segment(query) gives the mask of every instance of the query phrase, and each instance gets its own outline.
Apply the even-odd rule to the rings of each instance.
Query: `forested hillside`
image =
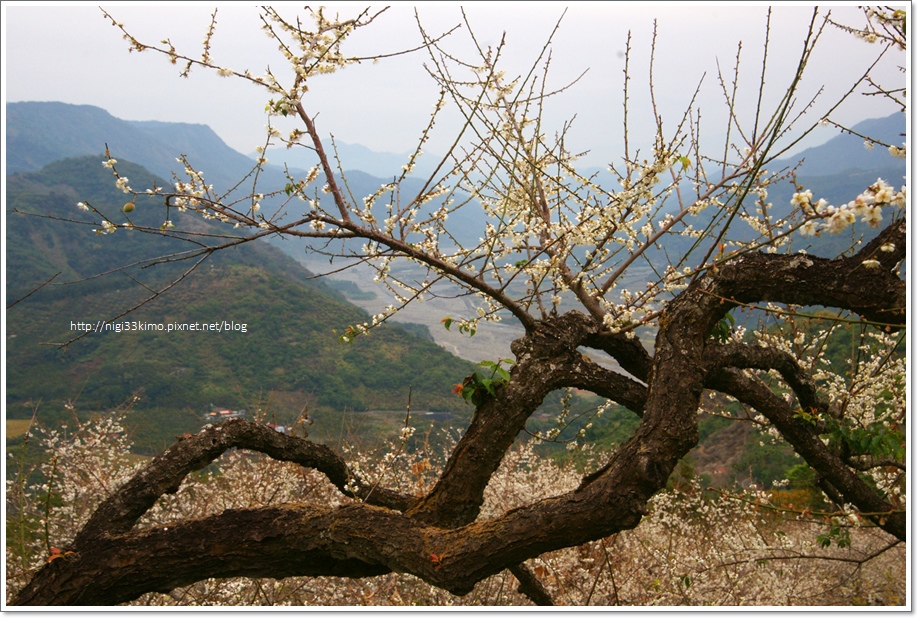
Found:
[[[89,203],[119,225],[127,221],[153,227],[163,223],[141,199],[130,216],[120,211],[124,200],[98,156],[56,161],[37,173],[10,176],[8,186],[8,290],[11,303],[54,276],[53,281],[8,311],[8,417],[28,418],[37,410],[40,421],[51,424],[70,415],[69,405],[81,416],[117,406],[136,394],[139,398],[130,417],[138,447],[147,452],[162,448],[179,433],[198,429],[210,405],[260,410],[271,419],[289,423],[308,405],[314,415],[371,410],[404,410],[410,400],[415,411],[442,410],[462,411],[465,405],[451,393],[452,386],[470,372],[469,364],[445,352],[429,339],[395,327],[383,327],[377,336],[342,345],[338,336],[349,326],[369,320],[368,316],[271,245],[256,242],[208,258],[176,288],[118,320],[135,329],[146,324],[233,323],[245,326],[245,332],[165,332],[150,330],[92,333],[64,347],[58,346],[80,335],[70,322],[95,323],[112,319],[184,273],[193,262],[183,261],[152,265],[151,258],[185,250],[190,245],[174,238],[159,238],[120,228],[112,235],[95,235],[91,227],[65,220],[82,220],[77,201]],[[138,186],[164,183],[136,165],[119,161],[119,168]],[[191,222],[177,213],[174,230],[181,230]],[[94,276],[131,263],[135,266],[99,278]]]

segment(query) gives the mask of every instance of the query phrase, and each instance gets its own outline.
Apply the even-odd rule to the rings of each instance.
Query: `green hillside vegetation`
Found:
[[[228,252],[217,252],[177,287],[122,319],[140,324],[233,322],[246,325],[246,332],[162,332],[147,330],[93,333],[64,348],[40,344],[67,341],[79,333],[70,330],[71,322],[107,320],[149,295],[149,291],[120,272],[72,285],[55,285],[59,282],[74,281],[129,263],[186,248],[185,243],[122,230],[100,237],[87,226],[18,214],[14,210],[77,219],[89,219],[74,207],[78,200],[87,201],[118,223],[123,196],[113,185],[111,173],[100,165],[100,156],[54,162],[39,173],[10,177],[8,202],[8,290],[11,301],[19,298],[59,271],[58,279],[8,311],[8,417],[28,418],[39,401],[39,420],[51,425],[70,415],[63,403],[71,400],[79,415],[109,409],[137,394],[131,417],[139,449],[148,453],[162,448],[183,432],[196,430],[210,405],[264,410],[274,421],[290,423],[308,403],[312,416],[348,410],[405,410],[411,392],[412,409],[465,412],[463,402],[451,393],[452,385],[471,372],[469,364],[447,353],[428,339],[389,325],[347,346],[340,343],[336,332],[369,319],[365,312],[347,303],[340,293],[308,279],[309,273],[269,244],[255,242]],[[130,269],[130,276],[150,287],[173,280],[189,263]],[[141,168],[120,162],[119,169],[137,187],[157,181]],[[132,217],[136,225],[162,223],[144,220],[158,216],[139,202]],[[177,217],[176,230],[188,224]]]

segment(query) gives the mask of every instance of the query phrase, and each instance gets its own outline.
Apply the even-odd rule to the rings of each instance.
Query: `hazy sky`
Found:
[[[655,82],[661,114],[672,128],[706,72],[700,101],[705,127],[712,137],[722,132],[723,102],[717,79],[717,64],[731,72],[739,41],[743,41],[740,89],[756,86],[761,65],[767,5],[577,2],[570,7],[554,40],[550,83],[559,86],[589,68],[585,78],[553,102],[547,117],[556,129],[566,117],[578,115],[571,136],[575,148],[593,150],[588,162],[596,165],[619,157],[622,134],[622,75],[626,38],[632,32],[632,119],[640,134],[631,139],[651,136],[647,77],[654,18],[658,19]],[[264,141],[266,92],[246,83],[195,70],[187,80],[161,55],[128,53],[126,43],[95,6],[70,3],[64,6],[3,3],[5,101],[52,100],[99,106],[122,119],[176,121],[208,124],[232,147],[247,154]],[[436,100],[437,88],[424,71],[425,53],[419,53],[359,66],[315,80],[305,104],[318,118],[319,131],[350,143],[360,143],[380,151],[402,152],[412,148]],[[565,4],[548,2],[468,2],[465,9],[481,43],[495,46],[506,31],[508,73],[526,71],[564,11]],[[158,4],[105,7],[140,40],[153,43],[169,37],[178,50],[198,57],[213,5]],[[261,75],[267,66],[280,67],[284,61],[261,29],[257,8],[241,4],[223,4],[219,10],[212,55],[219,64]],[[825,84],[822,111],[867,67],[877,48],[830,28],[825,32],[803,84],[809,94]],[[782,95],[798,58],[812,9],[800,4],[783,4],[774,8],[765,100],[773,101]],[[397,3],[372,26],[355,34],[344,53],[357,55],[396,51],[420,42],[412,5]],[[427,31],[434,33],[462,22],[459,4],[424,2],[417,11]],[[878,106],[877,98],[856,97],[832,116],[845,123],[890,114],[895,108]],[[864,19],[853,5],[833,7],[835,19],[858,26]],[[905,62],[904,54],[897,54],[882,68],[890,83],[905,84],[895,65]],[[446,46],[467,57],[471,52],[467,34],[454,34]],[[429,149],[437,152],[450,136],[446,119]],[[349,16],[364,5],[338,3],[332,6]],[[290,15],[301,5],[284,5]],[[819,142],[832,135],[823,128]]]

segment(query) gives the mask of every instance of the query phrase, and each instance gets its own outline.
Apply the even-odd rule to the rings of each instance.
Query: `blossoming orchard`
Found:
[[[550,39],[528,73],[508,76],[502,65],[503,42],[462,60],[443,47],[454,37],[475,37],[470,25],[436,37],[421,27],[423,60],[441,92],[402,174],[369,195],[353,195],[306,90],[323,88],[321,76],[373,59],[347,56],[347,40],[371,31],[379,15],[366,11],[349,20],[310,10],[295,18],[266,7],[261,19],[287,65],[259,75],[224,65],[211,52],[216,12],[199,53],[134,38],[129,27],[107,15],[133,51],[161,55],[190,79],[203,70],[263,88],[271,124],[261,148],[304,145],[315,153],[315,168],[271,188],[258,182],[265,156],[235,191],[220,194],[207,180],[208,171],[178,155],[186,173],[169,187],[138,187],[121,174],[115,151],[102,161],[126,196],[122,219],[109,218],[90,202],[77,205],[102,236],[147,233],[188,240],[188,250],[162,259],[187,260],[189,273],[217,251],[272,236],[301,239],[316,251],[370,264],[393,303],[365,323],[348,325],[341,345],[364,336],[445,281],[478,304],[473,315],[444,315],[442,325],[471,336],[490,322],[512,321],[523,328],[509,359],[484,359],[474,376],[456,376],[456,392],[475,410],[467,427],[438,453],[417,446],[418,435],[406,428],[382,454],[341,450],[239,419],[184,436],[149,463],[132,463],[115,417],[64,435],[50,431],[42,435],[51,456],[39,486],[7,485],[18,514],[42,513],[42,496],[59,495],[62,504],[46,519],[39,551],[7,554],[11,604],[486,604],[905,604],[906,478],[905,435],[906,189],[897,178],[879,178],[839,204],[798,183],[797,170],[775,164],[819,124],[837,124],[832,113],[849,97],[868,95],[905,107],[905,89],[838,68],[848,94],[836,101],[801,94],[809,61],[826,31],[840,28],[879,56],[905,55],[905,12],[866,9],[859,24],[841,24],[815,10],[791,73],[765,78],[768,50],[716,72],[728,118],[723,142],[701,138],[701,115],[692,103],[675,119],[657,112],[662,81],[641,84],[629,66],[632,50],[628,40],[623,88],[624,150],[608,160],[608,176],[583,174],[566,138],[570,125],[550,126],[544,111],[571,89],[550,87]],[[790,445],[813,482],[812,501],[789,501],[759,487],[713,490],[678,470],[697,442],[702,412],[757,426],[763,440]],[[612,405],[626,407],[637,421],[632,435],[610,450],[591,446],[586,424],[574,430],[566,408],[552,429],[532,430],[532,415],[557,390],[565,407],[576,389],[604,400],[588,413],[596,423]],[[464,119],[435,170],[411,196],[404,188],[442,116],[449,111]],[[643,134],[628,124],[630,101],[642,87],[652,103],[655,126]],[[816,257],[799,246],[844,232],[851,246],[831,257]],[[581,467],[541,457],[538,442],[560,442],[583,455]],[[830,363],[827,343],[841,331],[854,333],[847,366]],[[460,242],[458,215],[472,211],[482,223],[477,243]],[[131,222],[135,208],[161,211],[162,226],[149,229]],[[744,73],[759,105],[746,110],[734,85]],[[904,158],[907,146],[866,136],[867,143]],[[789,204],[770,201],[779,187],[792,189]],[[290,132],[274,128],[281,118],[299,123]],[[218,472],[192,475],[215,461]]]

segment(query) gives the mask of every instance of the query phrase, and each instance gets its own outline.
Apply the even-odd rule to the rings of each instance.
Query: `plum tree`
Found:
[[[213,577],[374,576],[394,571],[407,573],[460,596],[491,575],[509,568],[534,603],[552,600],[526,561],[547,552],[584,543],[641,525],[652,496],[665,487],[678,463],[698,442],[698,417],[712,393],[738,401],[744,411],[731,418],[752,420],[791,446],[809,467],[837,516],[878,527],[897,541],[906,541],[904,360],[898,352],[906,324],[906,286],[901,267],[906,251],[905,192],[879,179],[845,204],[831,205],[797,182],[794,169],[770,167],[840,103],[798,99],[808,61],[831,20],[814,10],[795,68],[780,86],[766,87],[763,68],[753,111],[742,112],[728,75],[719,73],[730,124],[724,142],[707,151],[701,146],[699,111],[691,106],[671,125],[656,112],[650,152],[626,149],[610,169],[612,182],[580,173],[565,140],[566,125],[551,137],[542,111],[554,95],[546,85],[550,40],[528,74],[510,79],[501,68],[503,43],[492,49],[476,45],[477,58],[459,61],[422,28],[430,73],[442,90],[436,110],[402,176],[355,200],[303,95],[316,77],[362,60],[343,54],[344,41],[375,19],[368,11],[346,21],[312,10],[310,26],[267,8],[262,21],[289,64],[287,73],[255,75],[223,66],[210,56],[210,27],[202,57],[186,56],[169,43],[143,43],[112,17],[134,51],[162,54],[187,72],[204,68],[256,84],[269,92],[268,111],[300,123],[287,136],[270,127],[268,143],[305,144],[316,153],[316,166],[302,177],[289,172],[285,187],[255,188],[246,195],[220,194],[186,161],[186,176],[169,188],[132,188],[111,155],[105,160],[133,207],[164,209],[163,226],[152,230],[100,217],[99,233],[147,232],[194,240],[191,250],[171,257],[200,261],[218,250],[276,235],[306,239],[314,249],[370,263],[396,302],[369,322],[352,325],[341,338],[361,337],[445,280],[478,300],[477,314],[444,319],[471,335],[485,322],[514,319],[525,331],[512,345],[513,363],[492,363],[487,388],[465,393],[475,412],[430,491],[413,496],[372,483],[331,448],[238,419],[178,441],[105,499],[57,559],[48,562],[13,599],[14,604],[113,604]],[[576,486],[489,518],[479,516],[487,486],[547,394],[580,388],[625,407],[641,419],[632,435]],[[236,510],[151,528],[135,524],[165,494],[175,492],[186,477],[236,447],[319,471],[348,499],[342,506],[299,503]],[[402,190],[443,107],[458,109],[464,121],[455,141],[421,189],[406,198]],[[818,257],[792,248],[800,235],[826,235],[850,228],[860,219],[880,232],[836,257]],[[879,46],[880,55],[905,49],[905,13],[867,10],[865,26],[847,30]],[[847,373],[826,363],[825,342],[839,325],[858,329],[857,364]],[[454,220],[472,210],[483,224],[478,242],[465,243]],[[904,101],[904,92],[878,86],[869,72],[851,77],[851,91],[865,83],[887,98]],[[183,224],[190,214],[224,226],[221,237],[205,236]],[[536,437],[581,446],[586,430],[565,436],[563,418],[557,427]],[[791,186],[791,204],[770,204],[768,193]],[[760,325],[735,325],[740,311],[752,311]],[[410,277],[391,266],[401,259],[417,266]],[[835,309],[808,328],[815,307]],[[626,127],[631,76],[627,70],[624,91]],[[896,156],[905,156],[905,145],[884,144]]]

